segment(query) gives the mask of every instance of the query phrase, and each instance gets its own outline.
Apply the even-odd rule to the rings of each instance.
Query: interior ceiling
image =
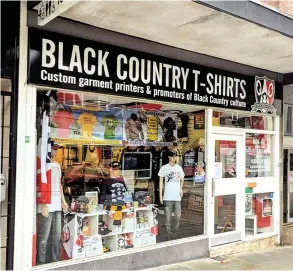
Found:
[[[180,104],[180,109],[178,104],[170,103],[159,103],[157,102],[144,100],[144,102],[140,102],[140,99],[130,98],[132,99],[117,96],[102,94],[83,92],[70,92],[65,90],[61,90],[56,92],[60,92],[64,93],[68,97],[64,103],[63,97],[65,96],[59,94],[62,99],[62,103],[69,105],[73,104],[83,106],[97,106],[105,110],[112,108],[121,108],[128,109],[133,108],[141,109],[147,111],[147,110],[174,113],[192,113],[197,111],[201,111],[205,108],[201,107],[196,107],[193,105],[184,105]],[[38,91],[44,92],[52,91],[52,88],[38,87]],[[74,103],[72,98],[74,94],[78,95],[78,99],[74,98]]]
[[[293,40],[277,32],[264,28],[252,23],[215,10],[192,1],[102,1],[81,1],[61,15],[72,20],[79,21],[94,26],[130,35],[160,43],[236,62],[280,73],[293,72]]]
[[[196,112],[196,107],[188,105],[184,106],[180,105],[180,111],[177,105],[165,103],[158,103],[150,101],[151,102],[141,102],[137,100],[133,99],[127,99],[120,97],[115,96],[115,97],[108,95],[101,95],[86,93],[79,93],[80,100],[82,105],[92,106],[94,105],[107,108],[117,108],[117,107],[126,109],[133,108],[156,111],[167,111],[177,113],[187,113]],[[200,110],[200,108],[197,109]]]

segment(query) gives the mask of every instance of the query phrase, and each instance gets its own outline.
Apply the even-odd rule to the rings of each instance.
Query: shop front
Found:
[[[27,97],[27,107],[30,111],[25,146],[29,152],[25,162],[27,170],[32,178],[26,181],[33,190],[29,194],[34,200],[34,210],[28,222],[33,220],[32,233],[32,267],[44,269],[92,268],[101,269],[133,269],[149,267],[206,256],[212,248],[229,243],[241,242],[268,237],[279,238],[279,160],[280,156],[279,139],[279,119],[282,101],[282,85],[264,76],[250,76],[208,67],[120,47],[36,29],[29,27],[28,38],[29,55]]]

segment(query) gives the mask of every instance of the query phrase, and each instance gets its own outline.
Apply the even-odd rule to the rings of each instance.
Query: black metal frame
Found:
[[[3,106],[1,114],[2,122],[1,120],[2,125],[0,126],[2,134],[1,143],[1,156],[0,160],[1,168],[2,170],[3,168],[4,159],[9,159],[8,185],[8,195],[7,215],[3,215],[0,217],[7,217],[7,233],[6,235],[7,239],[6,246],[1,247],[1,249],[6,248],[6,270],[13,270],[14,240],[15,214],[15,198],[16,176],[16,142],[17,120],[17,99],[17,94],[14,87],[12,87],[12,91],[1,91],[1,95],[2,105],[4,105],[6,96],[7,97],[10,97],[10,121],[9,126],[5,125],[4,120],[4,106]],[[4,137],[4,132],[5,128],[9,128],[10,135],[9,138],[9,156],[7,157],[3,155]],[[12,82],[12,86],[14,85]]]
[[[10,106],[10,123],[9,166],[9,172],[8,176],[9,180],[8,185],[7,235],[6,262],[6,270],[13,270],[14,256],[14,249],[15,219],[15,204],[16,182],[16,165],[17,143],[17,131],[18,99],[18,87],[19,65],[19,44],[20,22],[20,1],[5,1],[1,3],[1,23],[8,26],[2,28],[1,35],[5,42],[1,43],[1,56],[2,60],[1,67],[1,77],[11,79],[11,91],[2,91],[3,95],[11,95]]]

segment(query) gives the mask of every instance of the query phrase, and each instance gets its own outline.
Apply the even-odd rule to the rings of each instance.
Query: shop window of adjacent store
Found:
[[[284,134],[287,136],[292,136],[293,134],[293,128],[292,130],[293,122],[293,114],[292,105],[284,104]]]
[[[263,233],[272,232],[274,229],[273,225],[274,221],[273,205],[274,203],[274,193],[269,193],[251,194],[250,191],[246,191],[245,202],[245,230],[246,236],[250,236]]]
[[[37,135],[38,141],[37,172],[37,193],[36,236],[34,246],[33,265],[37,265],[65,260],[97,256],[103,254],[147,246],[153,246],[161,242],[204,234],[205,142],[205,111],[195,111],[194,107],[180,107],[180,112],[177,105],[140,102],[95,94],[54,91],[48,92],[39,90],[37,96]]]
[[[272,131],[274,129],[273,122],[273,117],[269,116],[253,116],[239,113],[223,112],[217,111],[213,111],[213,126],[229,127],[236,128],[254,129],[257,130],[268,130]]]
[[[273,169],[272,162],[272,135],[248,133],[250,134],[246,134],[246,177],[266,177],[273,175],[272,167]]]

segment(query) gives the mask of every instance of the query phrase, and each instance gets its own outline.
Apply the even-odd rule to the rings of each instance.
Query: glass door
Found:
[[[289,148],[288,153],[288,157],[287,182],[287,222],[293,222],[293,150]]]
[[[245,174],[245,153],[243,136],[239,135],[224,135],[214,134],[212,138],[212,147],[214,151],[213,164],[213,168],[212,172],[213,176],[212,183],[212,201],[214,213],[213,219],[214,229],[214,233],[211,239],[211,246],[215,246],[241,240],[245,222],[244,217]]]

